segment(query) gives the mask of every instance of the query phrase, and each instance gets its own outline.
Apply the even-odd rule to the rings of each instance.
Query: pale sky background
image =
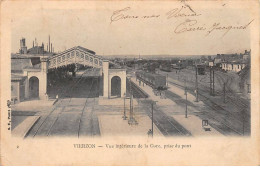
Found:
[[[167,20],[165,14],[172,9],[181,7],[181,3],[173,2],[169,4],[156,2],[144,3],[140,2],[111,3],[99,5],[93,2],[87,2],[82,5],[76,4],[74,9],[67,9],[60,7],[59,9],[47,8],[40,6],[28,8],[24,11],[18,11],[23,9],[18,9],[12,17],[12,52],[18,52],[20,43],[19,41],[22,37],[26,38],[26,44],[28,48],[32,47],[33,40],[37,38],[38,45],[44,42],[46,48],[49,34],[53,44],[55,52],[64,50],[76,46],[81,46],[93,50],[99,55],[128,55],[132,54],[151,55],[161,54],[178,55],[200,55],[209,54],[214,55],[218,53],[238,53],[242,52],[246,49],[250,49],[250,26],[244,30],[231,30],[223,37],[224,31],[218,31],[212,32],[209,36],[205,36],[207,31],[188,32],[180,34],[175,34],[174,30],[177,25],[183,22],[187,19],[196,19],[192,17],[174,18]],[[219,22],[224,26],[232,25],[237,26],[244,25],[251,21],[253,18],[249,16],[248,10],[243,10],[239,8],[233,9],[229,9],[229,3],[222,7],[220,2],[216,8],[208,9],[201,9],[201,5],[193,3],[189,3],[194,11],[202,15],[197,17],[198,25],[212,26],[215,22]],[[130,15],[145,15],[160,14],[160,18],[147,20],[139,19],[135,20],[131,19],[118,21],[110,24],[110,17],[114,11],[130,6],[131,8],[130,12],[125,12]]]

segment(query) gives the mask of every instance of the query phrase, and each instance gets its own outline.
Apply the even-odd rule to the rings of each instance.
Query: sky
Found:
[[[39,45],[43,42],[47,46],[49,34],[56,53],[75,46],[81,46],[94,51],[99,55],[157,55],[161,54],[174,55],[214,55],[218,53],[239,53],[244,51],[250,49],[250,25],[245,29],[231,29],[225,34],[226,30],[214,30],[208,35],[206,35],[214,23],[218,23],[222,26],[243,26],[250,22],[253,18],[246,9],[242,9],[241,6],[235,7],[224,6],[220,3],[212,7],[205,9],[201,5],[190,2],[188,4],[198,16],[173,17],[167,20],[167,13],[175,9],[179,10],[185,7],[180,13],[188,15],[193,13],[183,3],[177,2],[164,3],[154,2],[144,2],[140,1],[132,2],[111,3],[105,2],[86,2],[60,5],[59,7],[50,7],[51,4],[29,4],[32,6],[23,11],[19,8],[15,8],[11,19],[12,31],[12,52],[18,52],[20,43],[19,41],[22,37],[26,38],[26,44],[28,48],[32,47],[33,40],[36,38]],[[183,26],[182,24],[189,20],[196,20],[196,27],[200,26],[205,27],[205,31],[191,31],[180,33],[175,33],[177,28],[190,27],[187,23]],[[115,11],[124,9],[129,6],[128,10],[121,12],[124,16],[138,16],[138,19],[121,19],[111,23],[111,17]],[[152,16],[160,15],[157,18],[141,19],[142,16]]]

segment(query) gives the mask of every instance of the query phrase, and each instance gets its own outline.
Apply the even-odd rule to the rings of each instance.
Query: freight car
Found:
[[[136,74],[136,78],[141,81],[147,85],[148,85],[154,89],[155,90],[165,90],[167,89],[166,84],[166,76],[165,76],[158,74],[148,73],[143,71],[139,71],[134,74]]]
[[[198,75],[205,75],[205,65],[197,65]]]
[[[160,70],[168,72],[171,72],[171,65],[160,65]]]

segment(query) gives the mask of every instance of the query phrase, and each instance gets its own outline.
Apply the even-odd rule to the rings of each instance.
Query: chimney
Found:
[[[33,48],[34,46],[34,40],[33,42]]]
[[[49,36],[49,53],[50,51],[50,34]]]
[[[54,48],[53,46],[53,51],[52,51],[54,54]]]
[[[50,46],[51,52],[52,54],[52,42],[51,44],[51,48]]]
[[[22,38],[20,41],[20,47],[25,47],[25,38]]]
[[[42,42],[42,51],[44,54],[44,44]]]
[[[20,53],[22,54],[26,54],[27,53],[27,49],[25,41],[25,38],[22,38],[20,41]]]

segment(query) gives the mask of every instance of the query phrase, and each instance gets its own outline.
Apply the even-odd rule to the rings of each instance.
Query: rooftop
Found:
[[[12,53],[11,56],[12,59],[21,59],[30,58],[34,58],[44,56],[48,56],[46,57],[54,55],[53,53],[49,53],[39,54],[26,54]]]
[[[11,81],[21,81],[27,78],[26,77],[26,76],[21,75],[17,74],[11,74]]]
[[[18,58],[12,58],[11,61],[11,71],[14,72],[22,72],[22,70],[27,69],[41,69],[41,65],[40,62],[37,62],[37,57],[36,59],[34,58],[27,58],[22,57]]]

